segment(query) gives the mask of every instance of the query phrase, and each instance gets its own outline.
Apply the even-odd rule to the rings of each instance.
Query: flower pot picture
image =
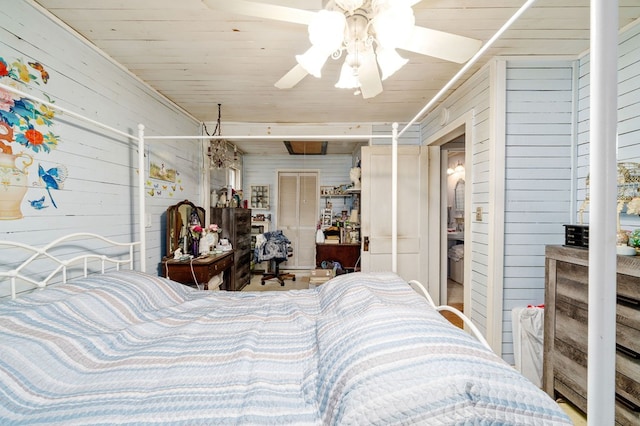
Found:
[[[33,162],[33,158],[28,154],[23,153],[17,154],[7,154],[0,151],[0,219],[19,219],[23,217],[20,207],[20,205],[27,191],[27,186],[28,176],[27,169]]]
[[[0,87],[0,220],[14,220],[23,218],[21,205],[29,188],[29,168],[34,162],[34,155],[41,153],[48,153],[57,147],[59,137],[46,129],[53,125],[54,111],[49,106],[39,104]],[[24,91],[24,87],[31,83],[46,84],[49,80],[49,75],[43,66],[37,62],[24,63],[18,59],[10,63],[0,56],[0,81],[7,86]],[[61,189],[61,184],[64,179],[60,179],[60,174],[49,173],[59,168],[53,168],[46,171],[39,165],[38,176],[53,206],[57,208],[51,196],[51,189]],[[46,207],[44,199],[38,208]],[[66,169],[60,165],[59,170],[65,170],[64,178],[66,178]]]

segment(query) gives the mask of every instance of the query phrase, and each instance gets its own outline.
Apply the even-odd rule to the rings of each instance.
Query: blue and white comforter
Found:
[[[0,304],[0,424],[269,424],[333,425],[367,424],[515,424],[571,425],[556,403],[516,371],[461,330],[450,325],[394,274],[348,274],[334,279],[313,290],[252,293],[202,292],[162,278],[134,272],[120,272],[85,278]]]

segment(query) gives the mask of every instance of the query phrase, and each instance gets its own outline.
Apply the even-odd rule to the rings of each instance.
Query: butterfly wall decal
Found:
[[[28,62],[29,65],[36,70],[40,72],[41,76],[42,79],[45,84],[47,83],[49,79],[49,75],[42,64],[38,62]]]
[[[50,189],[55,189],[57,190],[62,189],[63,184],[66,179],[68,174],[67,169],[64,165],[59,165],[56,167],[51,168],[45,171],[45,170],[40,163],[38,166],[38,174],[41,181],[44,185],[48,193],[52,203],[55,208],[58,208],[52,196]]]

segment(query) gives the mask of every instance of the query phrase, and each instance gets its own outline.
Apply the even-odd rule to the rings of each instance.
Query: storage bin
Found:
[[[449,258],[449,263],[450,279],[460,284],[464,284],[464,263],[463,259],[456,260]]]

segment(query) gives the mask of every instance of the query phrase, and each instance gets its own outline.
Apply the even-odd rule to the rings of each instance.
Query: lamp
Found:
[[[343,41],[346,22],[346,17],[341,13],[336,11],[320,10],[313,18],[308,27],[309,37],[312,47],[301,55],[296,55],[297,62],[310,74],[317,78],[321,78],[321,70],[329,56],[335,51],[339,49]]]
[[[459,160],[454,168],[450,167],[447,168],[447,175],[451,175],[455,173],[461,173],[465,171],[465,169],[461,162]]]
[[[364,54],[375,55],[377,64],[382,72],[382,80],[387,79],[406,64],[408,60],[400,56],[396,49],[407,42],[415,25],[415,18],[410,2],[386,0],[334,0],[335,10],[321,10],[314,17],[308,27],[309,37],[312,47],[303,54],[296,56],[296,60],[307,72],[315,77],[320,78],[322,68],[330,56],[337,60],[346,49],[346,53],[339,80],[335,87],[352,89],[360,87],[358,70],[361,64],[358,57]],[[376,45],[375,54],[372,49]]]
[[[234,145],[234,158],[230,158],[228,150],[228,141],[222,138],[218,138],[210,140],[210,144],[208,148],[208,155],[210,159],[210,168],[215,168],[220,169],[228,167],[237,159],[237,149]],[[213,136],[221,136],[221,104],[218,104],[218,117],[216,127],[213,132]]]

